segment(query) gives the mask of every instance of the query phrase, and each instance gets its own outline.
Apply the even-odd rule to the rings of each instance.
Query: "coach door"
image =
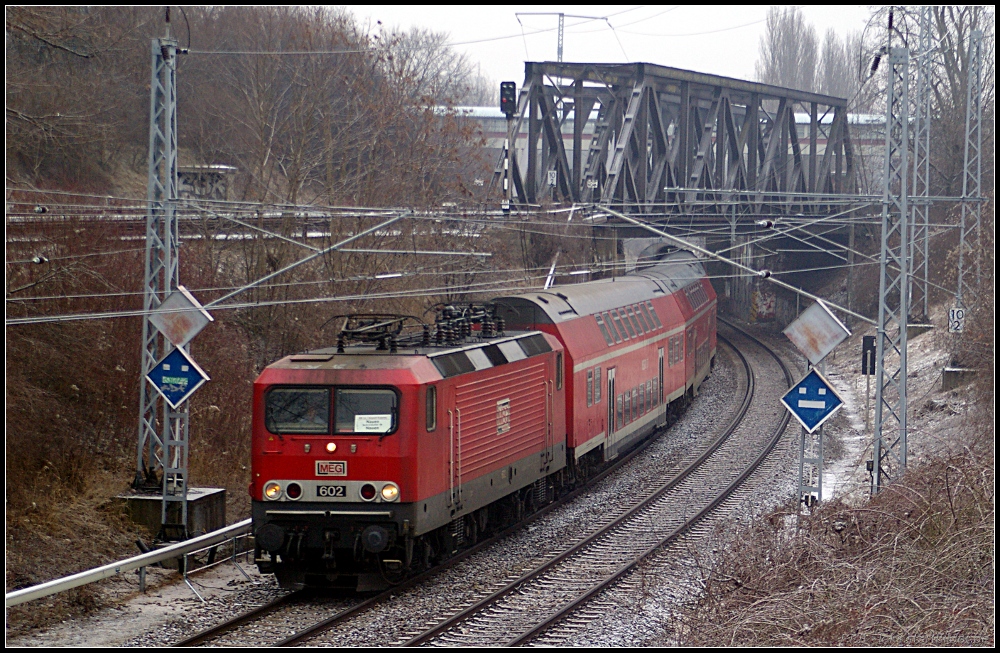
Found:
[[[686,335],[685,358],[685,386],[693,388],[696,371],[695,366],[695,357],[696,327],[693,326],[687,329]]]
[[[658,388],[657,392],[654,396],[658,395],[656,400],[658,412],[665,412],[663,407],[664,397],[664,348],[660,347],[658,350]]]
[[[607,389],[606,400],[607,410],[606,433],[606,442],[610,443],[612,439],[611,437],[615,430],[615,384],[616,368],[609,368],[607,371]]]

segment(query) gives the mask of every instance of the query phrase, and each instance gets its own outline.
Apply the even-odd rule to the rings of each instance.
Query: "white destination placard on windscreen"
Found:
[[[354,431],[358,433],[385,433],[389,432],[391,428],[392,416],[388,414],[383,415],[355,415]]]

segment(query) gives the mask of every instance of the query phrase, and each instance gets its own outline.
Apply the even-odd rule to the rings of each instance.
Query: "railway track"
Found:
[[[730,480],[707,501],[693,499],[696,489],[719,485],[708,480],[725,472],[711,469],[711,460],[726,458],[719,454],[754,403],[756,380],[752,367],[736,346],[729,345],[747,375],[744,395],[734,418],[723,432],[670,479],[632,506],[605,517],[596,530],[528,570],[482,591],[473,600],[440,608],[441,612],[417,618],[425,625],[402,634],[393,644],[492,645],[519,645],[544,635],[553,643],[567,639],[563,632],[589,620],[570,616],[577,613],[595,597],[634,569],[637,564],[693,528],[721,505],[760,464],[783,432],[787,418],[738,477]],[[350,629],[351,621],[489,548],[513,532],[522,529],[589,490],[643,451],[638,448],[585,486],[536,513],[530,519],[467,550],[438,567],[369,599],[327,603],[326,611],[334,614],[318,620],[313,608],[313,622],[303,628],[304,614],[296,619],[295,612],[314,599],[296,592],[176,644],[189,646],[208,642],[221,645],[242,641],[241,630],[247,628],[259,642],[261,630],[269,632],[268,643],[285,646],[309,642],[321,643],[324,631]],[[686,506],[696,502],[700,509],[677,511],[678,496]],[[723,467],[732,467],[732,461],[715,463]],[[787,383],[791,376],[783,369]]]
[[[411,578],[385,591],[366,599],[354,598],[350,606],[336,610],[334,614],[286,637],[273,639],[276,646],[293,645],[344,622],[386,601],[404,591],[419,585],[502,541],[513,533],[525,528],[585,493],[606,478],[614,474],[642,453],[656,438],[647,441],[623,455],[607,468],[591,479],[586,484],[540,509],[519,523],[492,536],[463,551],[432,569]],[[260,628],[262,620],[280,621],[298,610],[302,605],[320,598],[320,594],[307,590],[302,590],[284,595],[207,629],[175,642],[173,646],[192,646],[221,643],[220,638],[232,639],[239,636],[238,631],[245,626],[249,628]],[[275,632],[288,629],[282,624],[274,629]]]
[[[733,465],[725,446],[748,414],[756,394],[756,377],[746,357],[736,349],[750,380],[744,402],[728,428],[704,453],[642,501],[602,528],[560,555],[457,614],[409,639],[404,645],[496,645],[517,646],[527,644],[586,605],[595,597],[617,582],[653,553],[689,531],[722,505],[760,465],[777,444],[788,422],[787,415],[780,421],[764,445],[736,477],[720,485],[715,479],[725,478],[725,471]],[[774,357],[784,371],[787,383],[791,384],[791,376],[778,357]],[[580,628],[580,622],[566,624],[570,630]],[[690,503],[700,506],[687,514]]]

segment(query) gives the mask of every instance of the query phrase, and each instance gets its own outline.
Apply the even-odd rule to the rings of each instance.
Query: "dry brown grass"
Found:
[[[790,529],[794,508],[776,511],[739,537],[717,562],[704,566],[702,599],[681,612],[673,635],[687,645],[764,645],[877,646],[900,645],[992,645],[994,638],[994,454],[992,426],[980,421],[978,432],[973,429],[959,454],[918,467],[863,506],[852,506],[834,500],[803,519],[799,531]]]

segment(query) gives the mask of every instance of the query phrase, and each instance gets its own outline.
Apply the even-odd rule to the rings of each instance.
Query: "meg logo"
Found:
[[[497,415],[496,419],[497,425],[497,433],[502,434],[508,432],[510,429],[510,402],[509,398],[497,401]]]
[[[347,465],[346,461],[316,461],[316,476],[324,476],[347,477]]]

